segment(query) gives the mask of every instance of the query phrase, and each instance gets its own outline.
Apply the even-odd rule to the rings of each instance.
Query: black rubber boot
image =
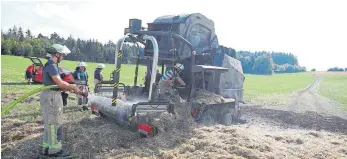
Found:
[[[55,154],[50,154],[50,157],[69,157],[70,155],[70,153],[69,152],[65,150],[61,150],[61,151]]]
[[[45,152],[40,151],[40,155],[43,157],[49,157],[47,158],[55,157],[62,158],[66,158],[70,157],[70,153],[69,152],[65,150],[61,150],[60,152],[53,154],[48,154],[48,150],[47,148]]]
[[[239,119],[236,121],[240,124],[244,124],[248,123],[248,121],[243,119]]]
[[[87,111],[88,109],[88,107],[86,106],[82,106],[83,111]]]

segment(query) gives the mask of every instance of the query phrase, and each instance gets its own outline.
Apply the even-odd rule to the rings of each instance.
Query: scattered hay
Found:
[[[215,104],[228,102],[232,102],[234,100],[230,99],[227,99],[221,96],[205,90],[200,90],[196,92],[196,97],[191,101],[193,102],[201,104],[203,103],[208,104]]]
[[[315,132],[311,132],[308,134],[316,137],[320,137],[321,136],[317,133]]]
[[[161,128],[159,135],[153,138],[141,138],[138,134],[116,124],[114,120],[109,120],[101,118],[90,118],[90,112],[80,113],[78,118],[72,118],[64,124],[64,136],[63,145],[73,154],[79,155],[83,158],[198,158],[231,158],[335,158],[347,156],[347,136],[334,132],[315,131],[306,126],[303,130],[277,126],[287,123],[281,120],[280,124],[276,125],[276,121],[270,118],[281,119],[285,117],[272,114],[273,112],[256,109],[251,110],[245,109],[245,118],[250,119],[250,123],[243,125],[226,126],[220,125],[216,125],[208,127],[196,124],[190,116],[190,109],[191,105],[186,103],[175,103],[176,118],[166,113],[158,114],[154,116],[156,120],[152,120],[153,124]],[[15,158],[33,158],[37,156],[37,146],[40,142],[40,137],[42,134],[42,125],[37,123],[29,123],[18,120],[11,120],[7,119],[2,121],[2,157],[7,156],[12,156]],[[203,102],[217,103],[222,101],[220,97],[201,93],[196,100]],[[72,116],[76,114],[64,114],[65,116]],[[292,118],[304,118],[301,116],[296,116]]]
[[[18,143],[20,143],[24,140],[27,140],[33,137],[36,137],[41,134],[43,130],[43,126],[40,124],[27,122],[15,119],[2,119],[1,125],[2,135],[1,133],[2,148],[2,152],[12,148]]]

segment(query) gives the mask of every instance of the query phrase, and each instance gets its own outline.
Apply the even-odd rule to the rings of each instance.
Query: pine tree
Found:
[[[40,32],[38,35],[38,38],[45,38]]]
[[[29,29],[25,32],[26,34],[26,38],[28,39],[32,39],[32,35],[30,30]]]
[[[23,42],[25,40],[23,31],[21,27],[19,27],[18,34],[18,38],[20,42]]]

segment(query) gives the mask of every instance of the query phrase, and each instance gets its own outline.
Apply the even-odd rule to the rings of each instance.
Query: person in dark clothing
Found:
[[[94,80],[95,88],[94,92],[97,92],[96,87],[97,84],[101,83],[102,80],[103,82],[103,78],[102,69],[106,66],[103,64],[98,64],[94,72]]]
[[[157,84],[160,80],[162,76],[159,71],[160,70],[157,70],[156,79],[155,83],[156,82]]]

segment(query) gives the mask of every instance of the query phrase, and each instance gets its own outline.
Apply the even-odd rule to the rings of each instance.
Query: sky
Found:
[[[272,0],[222,0],[218,1],[206,0],[150,0],[142,1],[138,0],[126,1],[102,1],[97,1],[35,1],[29,2],[1,1],[1,28],[5,31],[14,25],[31,30],[36,36],[39,32],[46,36],[54,32],[64,37],[71,35],[83,39],[94,38],[101,42],[116,41],[123,36],[124,28],[128,27],[129,18],[141,18],[143,26],[164,15],[173,15],[191,13],[200,13],[213,20],[220,45],[234,48],[235,50],[289,52],[297,56],[300,64],[308,69],[315,68],[322,71],[334,66],[347,68],[347,3],[342,0],[290,0],[286,1]]]

